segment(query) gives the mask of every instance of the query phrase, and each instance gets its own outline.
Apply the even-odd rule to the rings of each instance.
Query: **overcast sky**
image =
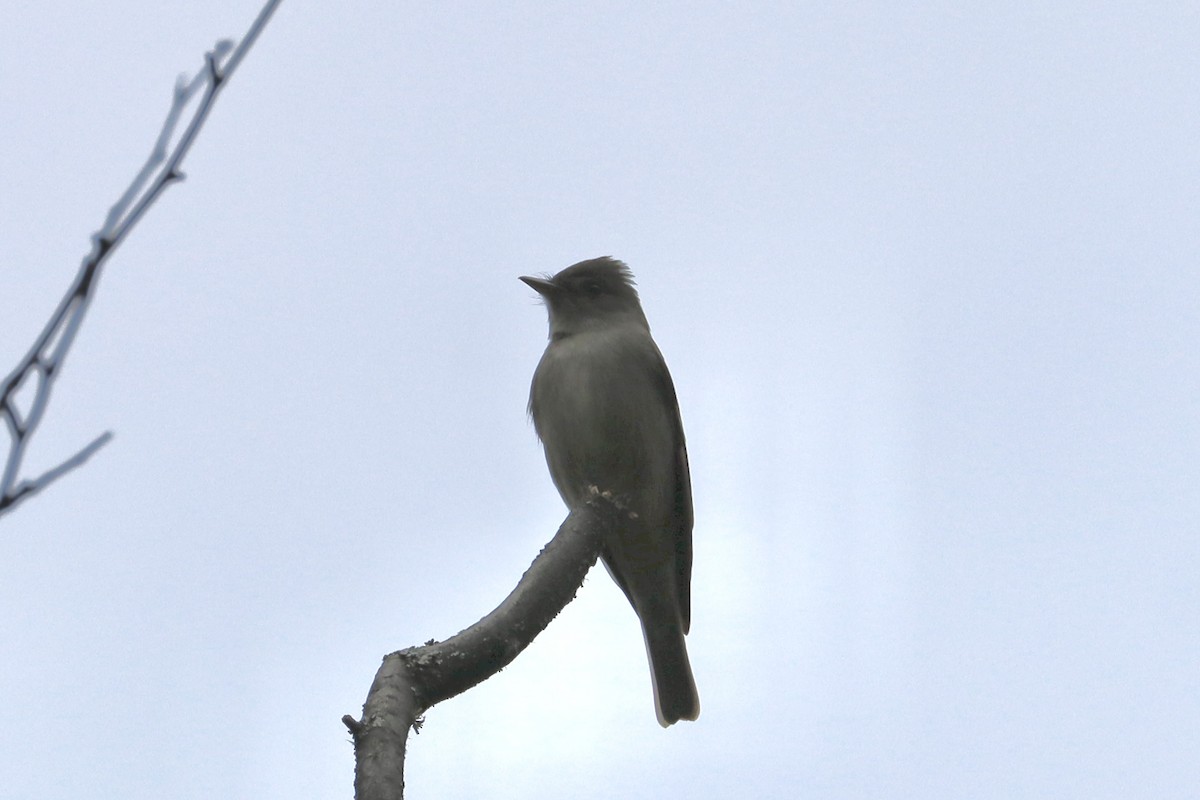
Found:
[[[499,677],[432,710],[408,757],[409,797],[1163,798],[1192,795],[1200,783],[1200,278],[1200,8],[1191,3],[579,3],[339,4],[286,1],[226,90],[176,184],[113,257],[26,463],[30,478],[110,428],[116,437],[92,462],[0,520],[0,796],[16,798],[350,798],[353,758],[341,715],[358,713],[382,654],[467,627],[501,600],[565,515],[524,412],[529,379],[546,341],[545,311],[518,278],[605,254],[627,261],[678,388],[691,459],[696,515],[691,654],[703,708],[700,720],[663,730],[655,722],[640,629],[622,594],[601,569],[537,642]],[[0,39],[0,374],[24,354],[73,277],[92,233],[146,156],[176,80],[219,38],[242,35],[258,1],[161,2],[8,4]]]

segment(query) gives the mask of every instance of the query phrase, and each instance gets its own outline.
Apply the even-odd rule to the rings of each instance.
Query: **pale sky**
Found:
[[[408,797],[1154,798],[1191,796],[1200,784],[1200,277],[1200,7],[1184,3],[881,4],[285,3],[222,96],[176,184],[111,260],[26,464],[29,478],[109,429],[116,438],[87,465],[0,520],[0,797],[25,798],[351,797],[352,751],[340,716],[358,712],[383,654],[466,628],[502,599],[565,515],[524,412],[529,381],[545,342],[545,311],[517,277],[608,254],[628,262],[678,389],[691,460],[696,513],[691,655],[703,709],[699,722],[658,727],[638,623],[617,587],[597,568],[573,605],[502,675],[431,710],[407,757]],[[240,36],[259,9],[256,0],[8,4],[0,34],[0,375],[17,362],[67,288],[96,228],[151,148],[178,73],[195,71],[217,38]]]

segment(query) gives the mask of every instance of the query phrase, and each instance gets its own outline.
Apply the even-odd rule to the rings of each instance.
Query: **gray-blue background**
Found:
[[[564,516],[524,410],[528,380],[545,341],[544,311],[517,278],[608,253],[629,262],[678,387],[691,454],[697,518],[692,655],[704,709],[700,722],[663,731],[655,724],[640,632],[622,596],[603,572],[516,664],[483,686],[432,711],[408,758],[411,797],[1161,798],[1190,796],[1200,784],[1200,424],[1200,280],[1200,12],[1193,3],[673,3],[310,3],[288,0],[226,91],[176,185],[114,257],[29,458],[27,476],[49,467],[108,427],[118,436],[92,463],[0,521],[0,796],[18,798],[350,797],[352,756],[340,715],[358,710],[382,654],[469,625],[504,595]],[[178,71],[194,71],[213,40],[245,31],[257,2],[42,2],[7,8],[0,41],[0,372],[22,355],[74,274],[91,234],[150,148]]]

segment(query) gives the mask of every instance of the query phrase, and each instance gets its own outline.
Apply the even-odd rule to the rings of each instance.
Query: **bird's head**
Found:
[[[602,257],[577,263],[549,278],[525,277],[519,278],[540,294],[548,308],[551,338],[559,338],[584,331],[633,323],[649,329],[640,305],[632,274],[624,263],[609,257]]]

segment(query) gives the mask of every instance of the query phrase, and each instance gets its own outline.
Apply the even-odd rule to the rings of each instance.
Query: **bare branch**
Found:
[[[91,302],[104,263],[168,186],[183,179],[180,167],[206,119],[217,96],[256,39],[282,0],[268,0],[236,49],[229,40],[220,41],[205,57],[205,68],[189,81],[181,77],[174,88],[173,101],[151,154],[126,191],[110,209],[101,229],[93,235],[91,252],[85,256],[75,279],[26,355],[0,383],[0,411],[10,435],[10,446],[0,478],[0,515],[83,462],[112,437],[110,433],[103,434],[77,454],[35,480],[18,482],[18,476],[28,444],[40,423],[62,365]],[[173,151],[167,149],[184,109],[201,88],[204,92],[194,113]],[[31,374],[37,377],[34,397],[27,413],[22,414],[16,402],[15,394]]]
[[[419,725],[420,715],[433,705],[473,687],[511,663],[573,598],[589,569],[594,565],[604,539],[610,534],[623,511],[598,493],[587,505],[572,512],[507,597],[491,614],[448,640],[394,652],[385,657],[369,691],[361,721],[347,715],[341,719],[353,736],[356,760],[355,791],[356,800],[394,800],[403,796],[405,750],[408,730]]]
[[[23,500],[36,494],[52,482],[67,472],[85,463],[91,456],[111,439],[113,435],[112,431],[107,431],[86,446],[73,456],[58,466],[44,473],[36,479],[23,481],[14,488],[10,496],[0,497],[0,511],[10,508]]]

